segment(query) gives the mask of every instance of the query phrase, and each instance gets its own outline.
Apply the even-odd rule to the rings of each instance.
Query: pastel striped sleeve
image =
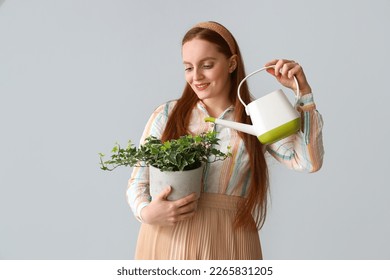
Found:
[[[151,199],[149,192],[149,167],[140,167],[136,166],[138,167],[134,167],[130,178],[128,184],[126,195],[127,201],[136,218],[142,222],[142,219],[140,215],[141,210],[150,203]],[[168,116],[168,110],[171,104],[167,103],[158,107],[153,113],[149,119],[146,125],[140,141],[140,143],[143,143],[146,137],[152,135],[160,139],[166,124]]]
[[[313,99],[313,95],[311,93],[303,96],[297,101],[296,109],[301,115],[301,130],[295,134],[270,145],[267,147],[267,151],[277,160],[291,169],[302,171],[313,172],[317,171],[322,167],[324,152],[322,135],[323,121],[321,114],[317,110]]]

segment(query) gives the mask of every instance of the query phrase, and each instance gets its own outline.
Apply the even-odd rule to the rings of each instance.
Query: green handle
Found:
[[[207,117],[203,120],[205,120],[205,122],[210,122],[215,123],[215,118],[213,117]]]

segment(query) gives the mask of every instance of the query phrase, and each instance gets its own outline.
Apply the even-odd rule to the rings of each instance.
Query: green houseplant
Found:
[[[209,132],[198,135],[186,135],[179,138],[164,142],[154,136],[150,136],[145,139],[144,143],[137,148],[129,140],[126,147],[122,148],[118,143],[112,148],[110,159],[104,160],[105,154],[99,153],[101,170],[111,171],[118,167],[123,166],[132,167],[137,166],[150,167],[150,189],[152,197],[160,192],[162,188],[171,185],[172,191],[168,199],[174,200],[193,192],[193,187],[198,189],[195,191],[199,196],[204,162],[209,163],[225,159],[231,155],[229,146],[226,154],[214,147],[220,143],[215,132]],[[191,186],[192,182],[195,186]]]

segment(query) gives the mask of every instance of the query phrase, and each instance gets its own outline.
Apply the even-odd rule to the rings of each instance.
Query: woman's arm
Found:
[[[324,152],[322,137],[323,120],[321,114],[317,111],[310,85],[308,83],[302,67],[294,61],[281,59],[268,62],[265,66],[275,65],[275,69],[271,68],[266,70],[271,74],[283,85],[290,88],[296,92],[296,85],[293,76],[295,76],[300,87],[300,94],[301,96],[297,102],[296,107],[297,111],[301,114],[301,130],[295,134],[282,140],[267,146],[267,151],[281,163],[292,169],[314,172],[320,169],[322,165]]]
[[[134,167],[131,177],[128,183],[127,194],[127,200],[136,218],[143,223],[158,225],[172,225],[182,220],[192,217],[195,212],[197,204],[197,198],[195,194],[191,194],[181,199],[174,201],[167,200],[167,197],[172,189],[168,185],[152,202],[149,190],[149,167]],[[144,130],[140,143],[142,144],[146,138],[151,135],[152,135],[160,139],[168,118],[168,113],[173,106],[173,103],[171,102],[157,108],[150,118]]]
[[[141,210],[150,203],[151,199],[149,192],[149,167],[134,167],[130,178],[128,182],[128,186],[126,194],[128,202],[136,218],[140,221],[142,221],[140,214]],[[151,135],[155,136],[158,138],[160,138],[165,127],[166,122],[168,117],[168,104],[165,104],[158,107],[153,113],[149,119],[146,125],[141,138],[140,143],[142,144],[146,138]]]
[[[301,115],[301,130],[289,137],[267,146],[267,151],[276,159],[283,164],[292,169],[311,172],[315,172],[321,168],[323,161],[324,152],[322,136],[322,132],[323,122],[322,117],[316,109],[312,94],[307,94],[299,99],[296,107]]]

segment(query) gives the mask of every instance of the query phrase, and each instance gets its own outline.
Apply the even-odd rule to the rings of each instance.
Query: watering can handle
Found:
[[[267,66],[257,70],[251,73],[244,78],[240,83],[238,87],[237,93],[240,101],[244,106],[246,109],[247,105],[241,98],[240,93],[240,89],[242,85],[248,78],[257,73],[269,68],[275,68],[275,65],[270,65],[272,66]],[[300,95],[299,85],[297,80],[295,76],[293,76],[295,82],[297,87],[297,92],[295,96],[296,97],[296,101],[299,99]]]

